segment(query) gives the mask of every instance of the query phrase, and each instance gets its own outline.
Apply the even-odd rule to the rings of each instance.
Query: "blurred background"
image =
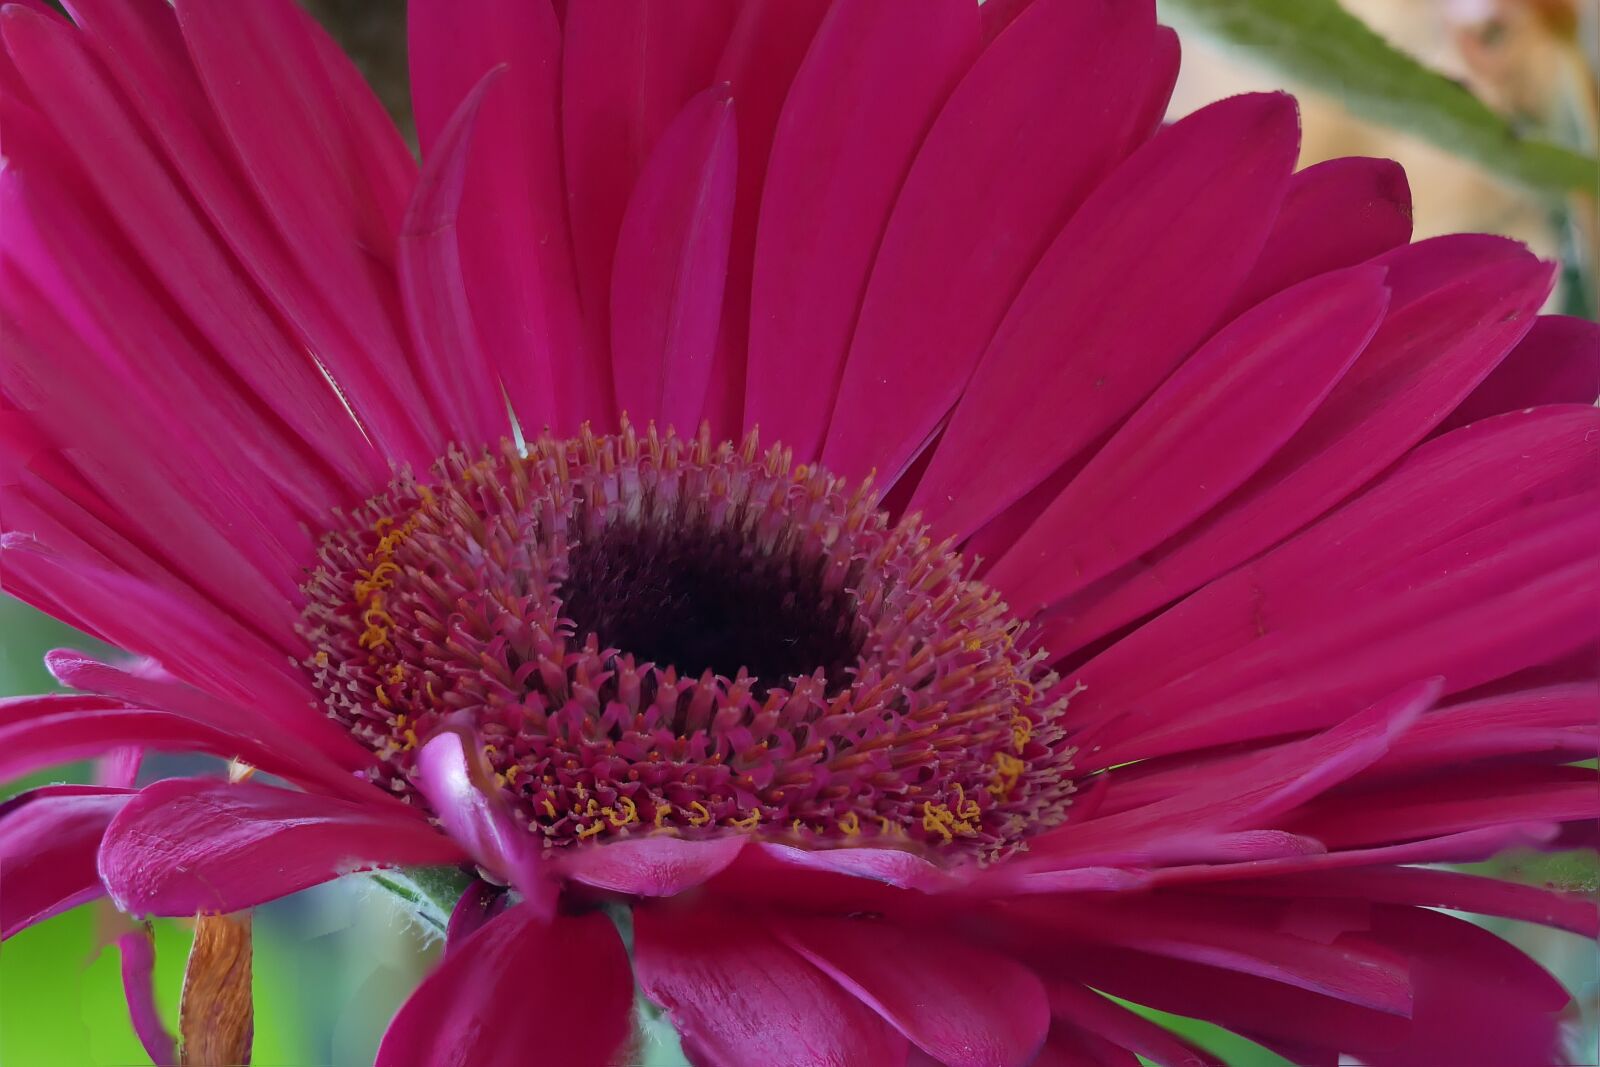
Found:
[[[256,1064],[269,1067],[369,1064],[387,1019],[430,964],[435,949],[383,892],[355,876],[259,910],[255,924]],[[1172,110],[1173,118],[1233,92],[1285,87],[1301,96],[1304,130],[1303,165],[1343,154],[1381,155],[1401,161],[1411,177],[1418,238],[1453,231],[1487,231],[1515,236],[1543,255],[1577,263],[1552,301],[1562,310],[1593,316],[1596,233],[1593,200],[1550,198],[1516,187],[1440,148],[1354,116],[1335,98],[1190,31],[1176,2],[1162,16],[1184,32],[1184,66]],[[1600,51],[1600,4],[1593,0],[1341,0],[1394,44],[1469,87],[1522,130],[1592,153],[1596,146],[1595,52]],[[86,906],[23,933],[0,947],[0,1067],[79,1067],[146,1063],[122,1004],[117,954],[105,947],[116,930],[100,906]],[[403,36],[404,0],[301,0],[353,54],[403,127],[409,129]],[[1594,1022],[1600,993],[1600,953],[1585,939],[1505,922],[1500,931],[1540,959],[1571,988],[1583,1010],[1571,1023],[1573,1063],[1597,1063]],[[50,647],[92,647],[93,643],[10,599],[0,599],[0,696],[43,691],[53,686],[39,659]],[[1587,892],[1600,888],[1592,857],[1509,856],[1498,864],[1500,874]],[[190,934],[184,923],[158,923],[158,990],[174,1019]],[[1235,1065],[1255,1067],[1286,1062],[1249,1043],[1187,1020],[1166,1020]],[[0,799],[43,781],[84,780],[90,769],[77,767],[0,787]],[[158,777],[194,766],[181,761],[153,759],[144,774]]]

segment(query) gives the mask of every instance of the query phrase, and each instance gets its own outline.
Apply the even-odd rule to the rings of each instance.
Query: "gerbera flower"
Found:
[[[591,3],[413,0],[409,16],[421,170],[351,65],[289,0],[70,0],[71,23],[32,3],[5,7],[0,72],[5,588],[140,658],[132,667],[56,652],[49,665],[74,694],[12,700],[0,714],[3,775],[133,747],[222,755],[282,780],[205,777],[33,790],[0,815],[4,934],[102,893],[131,916],[235,912],[358,869],[457,869],[416,894],[452,905],[446,956],[390,1026],[382,1064],[602,1064],[626,1055],[635,985],[703,1064],[1183,1064],[1201,1055],[1125,1001],[1214,1021],[1308,1064],[1551,1063],[1567,993],[1534,962],[1448,908],[1597,932],[1589,901],[1432,867],[1522,845],[1593,844],[1596,739],[1597,329],[1538,315],[1553,271],[1512,241],[1467,235],[1409,244],[1408,188],[1395,164],[1352,157],[1296,171],[1296,108],[1284,95],[1238,96],[1163,126],[1179,50],[1147,0]],[[172,1055],[136,980],[134,1006],[155,1057]]]

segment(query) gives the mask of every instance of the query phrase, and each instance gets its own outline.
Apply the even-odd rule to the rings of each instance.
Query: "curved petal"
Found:
[[[1312,418],[1250,481],[1187,531],[1063,608],[1050,627],[1047,646],[1060,657],[1175,599],[1278,542],[1339,503],[1399,460],[1493,368],[1528,328],[1551,283],[1550,269],[1511,241],[1457,236],[1406,246],[1375,261],[1389,269],[1390,311],[1377,335]]]
[[[224,913],[255,906],[352,872],[380,866],[434,865],[461,862],[461,848],[427,823],[419,814],[389,806],[363,806],[350,801],[295,792],[251,782],[232,783],[211,779],[171,779],[148,786],[128,802],[106,830],[99,857],[99,874],[118,909],[134,915],[191,916],[199,912]]]
[[[561,431],[570,432],[584,419],[594,419],[598,427],[614,422],[609,348],[610,298],[617,241],[628,201],[642,169],[665,129],[694,95],[708,87],[735,17],[736,5],[728,0],[645,0],[631,4],[573,4],[565,19],[561,65],[561,128],[564,166],[578,290],[587,327],[588,358],[579,362],[585,377],[562,389]]]
[[[588,364],[594,357],[584,350],[567,218],[560,132],[561,30],[548,0],[414,0],[406,5],[411,86],[424,162],[447,150],[445,128],[488,71],[502,69],[500,87],[483,101],[471,147],[465,149],[463,189],[455,236],[459,249],[459,268],[480,344],[505,384],[506,393],[523,426],[532,432],[549,423],[565,433],[589,415]]]
[[[226,8],[201,0],[178,0],[174,7],[197,72],[244,173],[294,258],[371,356],[368,363],[330,367],[366,428],[391,457],[425,467],[443,450],[436,426],[417,386],[391,311],[392,283],[371,263],[374,254],[387,265],[392,263],[395,226],[383,218],[384,191],[372,185],[362,144],[352,143],[342,110],[345,105],[326,69],[329,46],[321,29],[289,0],[265,0]]]
[[[1540,316],[1527,335],[1438,428],[1440,433],[1509,411],[1549,404],[1594,404],[1600,397],[1600,324],[1570,316]]]
[[[519,825],[491,781],[474,736],[464,728],[442,729],[423,745],[416,760],[414,782],[447,832],[488,872],[514,886],[527,898],[529,908],[548,917],[555,907],[557,888],[546,872],[542,840]]]
[[[155,944],[149,929],[138,929],[120,936],[116,942],[121,958],[121,969],[124,991],[133,1028],[151,1061],[157,1067],[176,1067],[180,1063],[175,1042],[161,1017],[154,993]]]
[[[30,926],[104,893],[94,859],[108,825],[134,795],[132,790],[84,786],[46,786],[18,795],[0,805],[0,911],[0,939]]]
[[[1349,611],[1356,593],[1385,574],[1524,508],[1568,498],[1588,487],[1600,450],[1600,412],[1568,407],[1505,416],[1440,438],[1418,450],[1369,491],[1267,555],[1215,581],[1095,657],[1073,676],[1089,687],[1072,702],[1073,717],[1086,725],[1123,714],[1148,694],[1275,631],[1313,625]]]
[[[743,1067],[755,1063],[777,1067],[812,1067],[820,1062],[843,1067],[885,1067],[906,1062],[906,1040],[833,980],[762,929],[758,922],[735,913],[712,914],[646,906],[635,909],[635,976],[645,995],[664,1008],[684,1042],[698,1051],[697,1061],[708,1067]]]
[[[1287,186],[1299,142],[1295,106],[1287,95],[1240,96],[1209,106],[1165,129],[1112,172],[1067,224],[1031,274],[981,360],[910,503],[944,534],[963,537],[1020,497],[1122,419],[1212,330],[1261,247]]]
[[[1003,592],[1014,610],[1026,617],[1107,574],[1176,533],[1243,483],[1304,424],[1364,349],[1378,327],[1389,301],[1382,268],[1367,266],[1318,276],[1268,300],[1219,332],[1155,391],[994,565],[985,579]]]
[[[1232,314],[1238,314],[1274,294],[1315,275],[1361,263],[1408,242],[1412,231],[1412,199],[1404,169],[1393,160],[1345,156],[1321,162],[1296,173],[1290,183],[1284,203],[1259,258],[1234,301]]]
[[[494,442],[510,433],[499,383],[481,343],[470,299],[471,289],[464,268],[458,221],[467,175],[466,169],[481,107],[501,68],[487,73],[463,101],[428,158],[403,221],[397,248],[400,285],[411,337],[419,356],[421,378],[431,393],[449,439],[471,447]]]
[[[1022,283],[1073,211],[1144,133],[1140,104],[1146,85],[1161,73],[1151,69],[1156,26],[1152,4],[1041,0],[985,50],[951,95],[920,148],[895,203],[866,289],[821,458],[832,472],[857,478],[876,468],[881,482],[893,483],[949,412]]]
[[[871,1007],[921,1049],[948,1067],[1021,1067],[1032,1062],[1048,1032],[1050,1012],[1041,980],[1021,964],[951,937],[920,929],[914,931],[871,920],[790,918],[777,923],[777,937]]]
[[[573,1067],[607,1067],[615,1063],[629,1034],[632,987],[626,950],[609,918],[599,912],[550,920],[522,905],[495,917],[458,945],[410,996],[386,1031],[375,1062],[377,1067],[502,1067],[534,1061]]]
[[[736,143],[733,102],[725,85],[706,90],[691,101],[665,132],[641,173],[621,224],[612,281],[611,308],[612,359],[618,409],[638,422],[658,422],[687,435],[698,425],[709,385],[727,269],[735,193]]]
[[[745,422],[793,449],[797,460],[810,461],[821,446],[868,275],[892,207],[918,147],[955,84],[976,56],[979,44],[978,7],[966,0],[882,0],[867,4],[833,4],[794,80],[777,128],[761,205],[752,284]]]
[[[687,840],[659,835],[626,839],[597,846],[575,846],[552,861],[557,870],[571,879],[594,887],[637,896],[671,896],[701,884],[718,874],[736,859],[747,842],[741,835],[702,840]]]

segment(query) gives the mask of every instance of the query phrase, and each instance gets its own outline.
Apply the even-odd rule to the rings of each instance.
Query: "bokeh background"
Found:
[[[259,909],[255,924],[256,1036],[254,1062],[265,1067],[370,1064],[383,1027],[438,951],[385,894],[358,876]],[[1443,149],[1361,120],[1333,99],[1189,32],[1184,39],[1184,68],[1172,109],[1174,117],[1233,92],[1285,87],[1301,95],[1304,127],[1303,164],[1347,154],[1384,155],[1405,164],[1414,191],[1417,237],[1462,230],[1504,233],[1525,241],[1538,252],[1578,263],[1553,301],[1560,309],[1593,315],[1596,230],[1592,199],[1553,200],[1510,185]],[[1600,53],[1600,0],[1341,0],[1392,42],[1467,85],[1524,129],[1592,153],[1596,146],[1595,54]],[[91,904],[31,929],[0,947],[0,1067],[81,1067],[146,1063],[122,1004],[117,954],[105,947],[118,929],[103,907]],[[350,50],[404,128],[409,124],[403,39],[404,0],[301,0]],[[1595,1024],[1600,998],[1600,952],[1584,938],[1504,922],[1502,932],[1539,958],[1572,989],[1580,1007],[1570,1024],[1572,1063],[1597,1064]],[[50,647],[92,648],[94,643],[10,599],[0,599],[0,696],[51,689],[39,659]],[[1591,893],[1600,887],[1592,857],[1509,856],[1496,865],[1500,874]],[[174,1019],[190,933],[181,921],[157,924],[158,993]],[[1263,1067],[1286,1062],[1249,1043],[1197,1023],[1167,1020],[1238,1067]],[[0,799],[42,781],[85,780],[92,768],[75,767],[0,787]],[[194,765],[171,757],[147,761],[144,774],[156,778]],[[1163,14],[1183,32],[1181,11]]]

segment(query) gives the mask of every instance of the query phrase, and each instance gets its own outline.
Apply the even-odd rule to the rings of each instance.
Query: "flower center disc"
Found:
[[[551,846],[644,833],[702,837],[741,831],[814,848],[856,844],[925,846],[929,853],[992,859],[1062,819],[1072,788],[1056,678],[994,591],[966,576],[964,563],[914,518],[893,524],[866,484],[853,487],[819,469],[793,465],[783,448],[759,449],[754,433],[738,446],[623,429],[622,434],[505,445],[473,459],[455,451],[435,465],[431,484],[406,474],[324,537],[302,626],[315,651],[307,663],[329,712],[375,752],[374,780],[406,796],[417,746],[445,722],[471,724],[508,803]]]

